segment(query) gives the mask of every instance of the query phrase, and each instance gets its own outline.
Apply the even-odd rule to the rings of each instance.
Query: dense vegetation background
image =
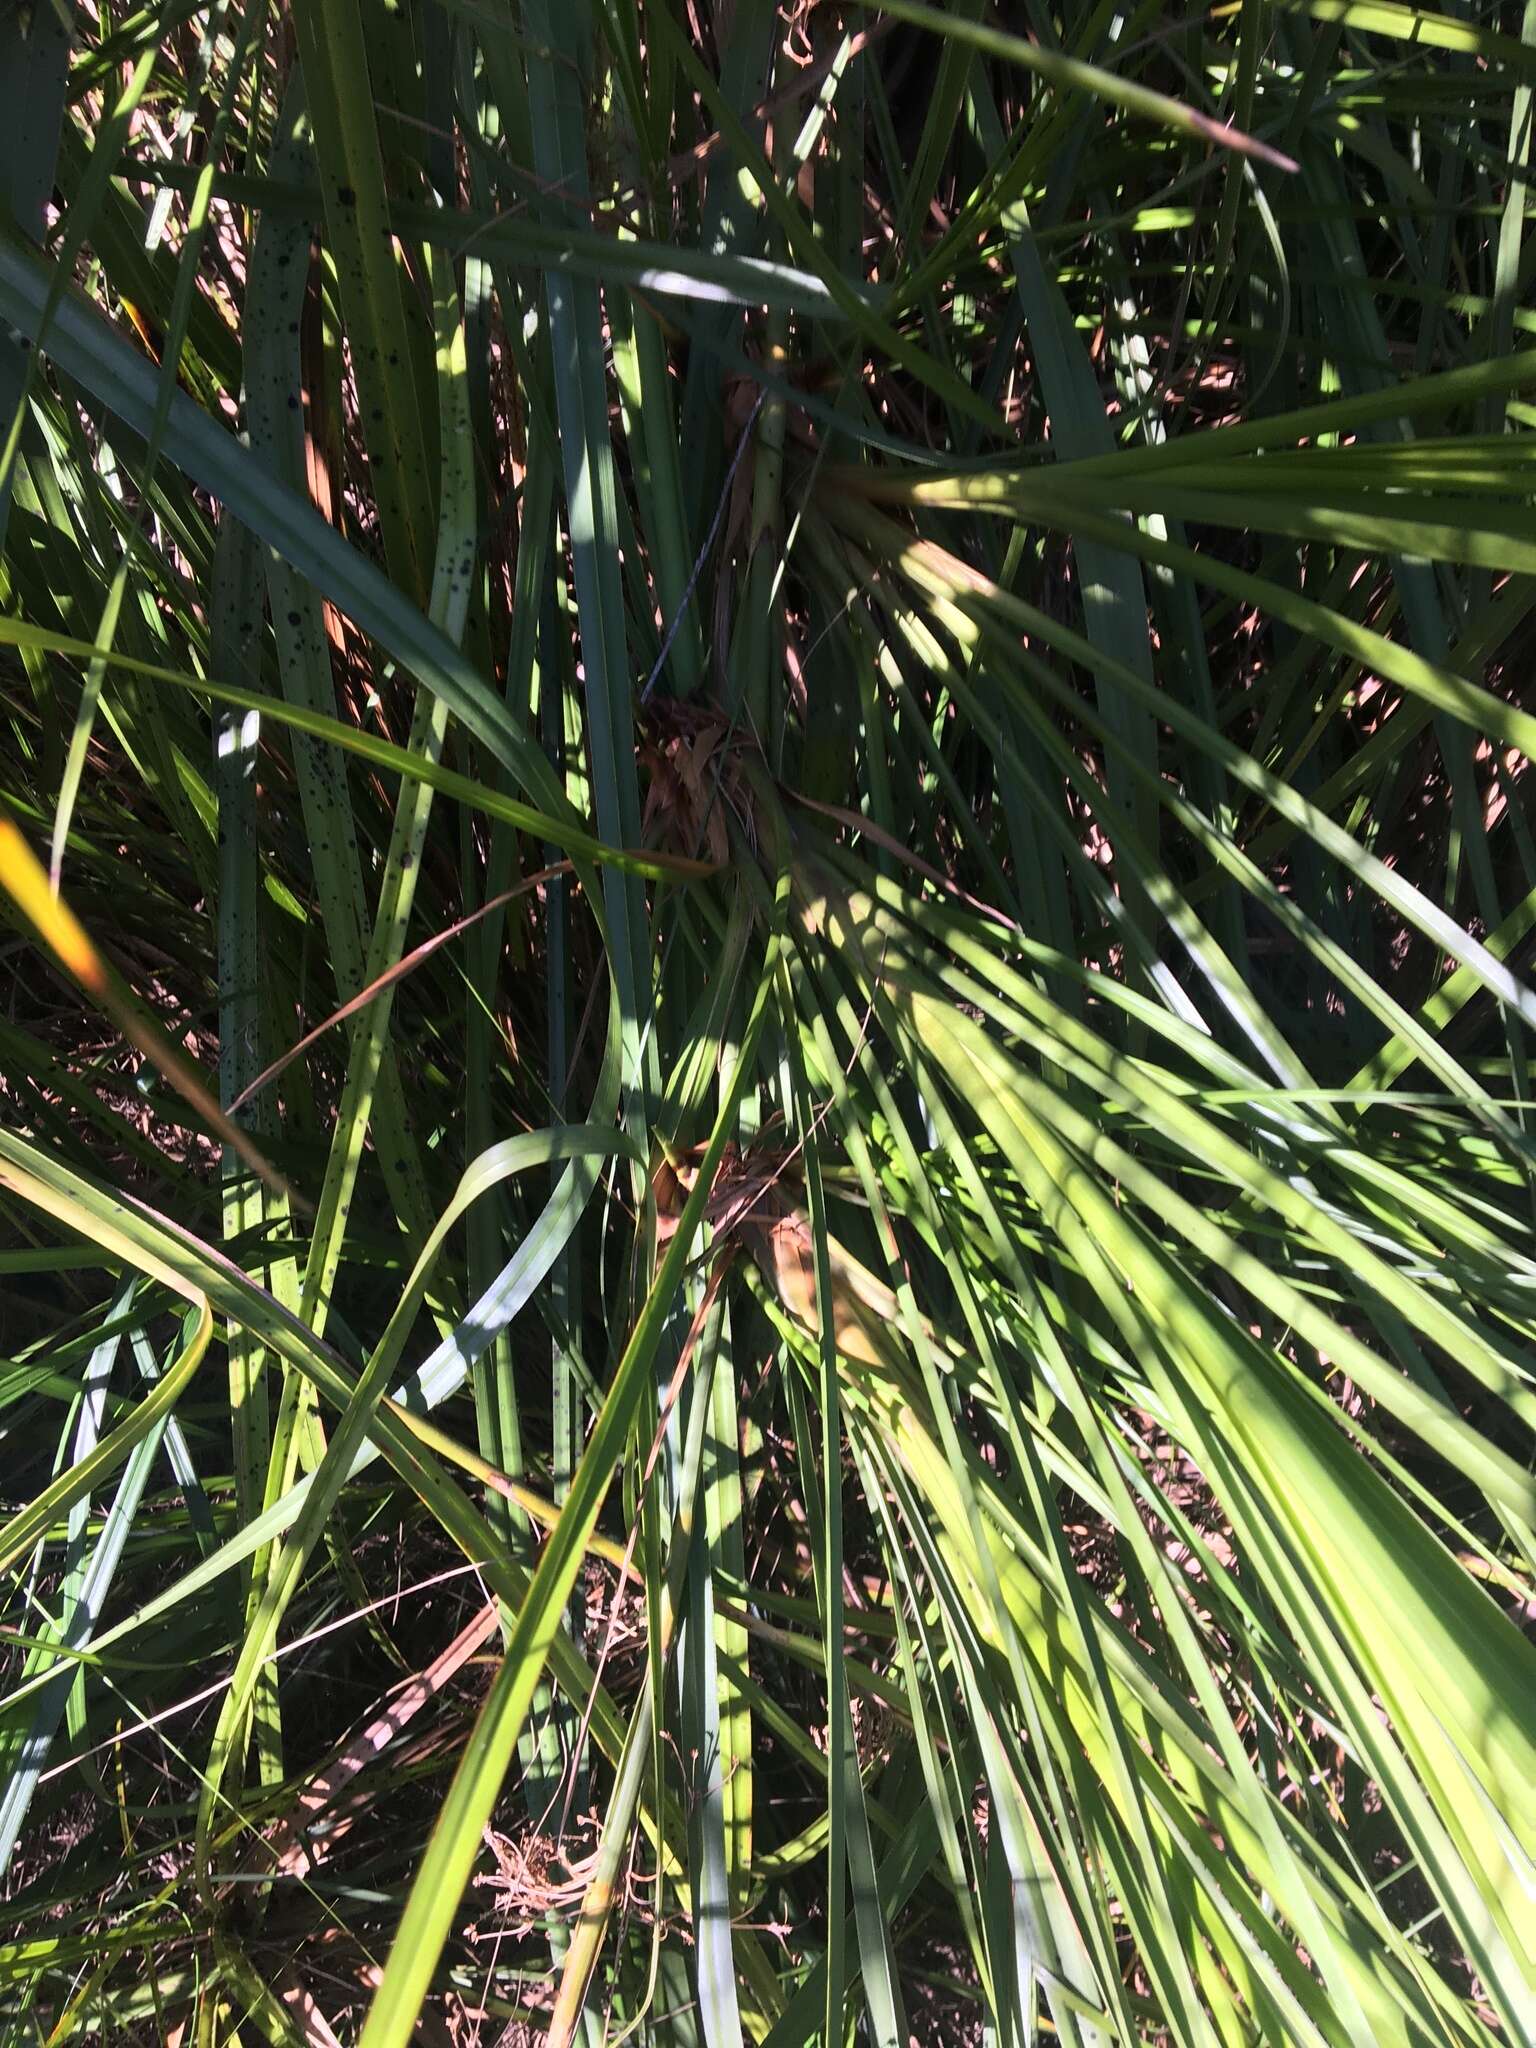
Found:
[[[4,1406],[0,2000],[5,2040],[219,2043],[1099,2044],[1490,2048],[1536,2040],[1536,1250],[1528,963],[1536,920],[1531,123],[1536,6],[1336,0],[860,7],[770,0],[7,1],[0,10],[0,881],[0,1406]]]

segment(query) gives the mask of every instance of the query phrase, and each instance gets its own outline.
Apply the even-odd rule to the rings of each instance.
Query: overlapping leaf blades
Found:
[[[1523,282],[1536,13],[1246,4],[1175,25],[1157,10],[415,5],[302,0],[289,12],[82,12],[67,50],[15,10],[0,32],[39,94],[1,144],[3,362],[3,870],[28,911],[0,1033],[0,1375],[9,1437],[5,1844],[21,1928],[0,1947],[5,2023],[40,2035],[405,2043],[417,2029],[793,2048],[812,2039],[1334,2044],[1522,2042],[1536,2001],[1536,1680],[1532,1647],[1536,1281],[1528,1048],[1536,877],[1523,672],[1536,557]],[[494,1672],[437,1662],[488,1594],[501,1603]],[[30,932],[112,973],[56,982]],[[32,854],[57,832],[65,909],[52,908]],[[227,1110],[294,1041],[336,1016],[236,1114]],[[58,215],[38,211],[57,130]]]

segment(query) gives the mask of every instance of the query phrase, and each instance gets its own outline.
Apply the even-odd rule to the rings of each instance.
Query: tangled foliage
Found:
[[[1216,8],[686,0],[339,0],[63,8],[0,10],[0,882],[0,1398],[5,1420],[0,1996],[6,2039],[243,2043],[1011,2044],[1516,2048],[1536,2013],[1536,1374],[1531,607],[1536,595],[1528,182],[1536,7],[1254,0]]]

